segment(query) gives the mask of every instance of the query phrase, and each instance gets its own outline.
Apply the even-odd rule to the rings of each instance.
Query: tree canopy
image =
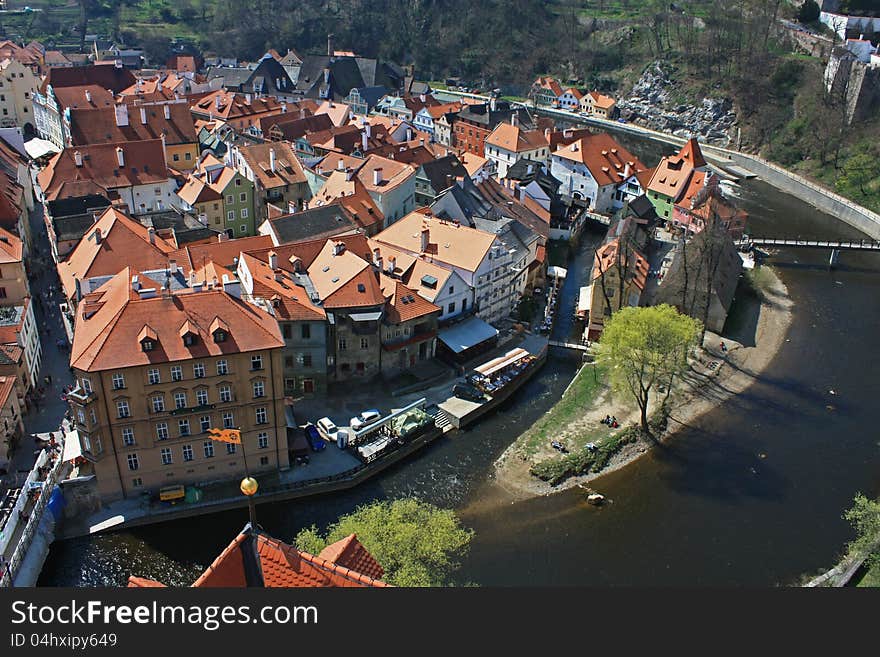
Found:
[[[854,499],[854,506],[844,514],[844,518],[850,522],[856,531],[856,537],[848,546],[850,553],[854,555],[866,554],[868,563],[873,566],[880,566],[880,547],[878,543],[880,539],[880,501],[869,499],[859,492]]]
[[[646,436],[651,437],[647,414],[649,395],[660,386],[670,389],[676,377],[687,369],[687,354],[697,344],[702,331],[702,324],[697,320],[681,314],[669,304],[647,307],[627,307],[615,312],[606,323],[599,344],[599,357],[606,362],[614,388],[632,395],[639,406],[641,414],[641,429]]]
[[[474,531],[462,527],[455,513],[415,499],[403,499],[391,501],[382,501],[362,506],[350,514],[343,516],[322,535],[315,526],[304,529],[296,536],[296,548],[317,555],[324,547],[353,533],[385,570],[383,580],[396,586],[446,586],[451,584],[450,576],[460,565],[459,561],[468,551]]]

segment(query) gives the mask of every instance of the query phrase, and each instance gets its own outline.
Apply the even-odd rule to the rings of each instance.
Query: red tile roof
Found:
[[[612,137],[607,132],[586,136],[566,146],[561,146],[553,155],[584,164],[600,186],[619,183],[624,180],[623,176],[628,164],[631,173],[637,173],[647,168],[638,158],[622,146]]]
[[[114,103],[114,97],[112,93],[106,89],[97,85],[85,85],[83,86],[76,86],[53,89],[56,100],[62,110],[66,108],[76,109],[79,108],[88,108],[95,109],[105,107],[112,107]]]
[[[285,142],[271,142],[240,147],[237,152],[252,170],[258,186],[263,189],[268,189],[306,182],[305,173],[294,150],[290,144]],[[273,171],[271,157],[273,151],[275,156],[275,165]]]
[[[358,540],[356,534],[352,534],[324,548],[317,556],[330,562],[376,579],[381,579],[384,574],[384,569]]]
[[[99,65],[50,68],[40,88],[41,93],[45,93],[46,87],[50,85],[56,90],[63,87],[70,87],[88,85],[96,85],[113,92],[118,93],[135,83],[136,79],[134,75],[130,70],[123,68],[118,68],[112,63]]]
[[[89,181],[99,188],[109,191],[114,189],[168,182],[169,178],[161,139],[153,139],[145,141],[121,142],[66,148],[51,159],[48,165],[38,176],[38,183],[49,201],[70,196],[64,192],[65,186],[72,182]],[[118,159],[119,149],[123,155],[124,166],[120,166]],[[82,166],[76,164],[76,152],[82,156]]]
[[[386,298],[386,320],[394,325],[434,313],[441,313],[442,309],[426,299],[400,281],[381,274],[380,281],[382,292]]]
[[[334,544],[322,551],[322,555],[329,550],[335,560],[309,554],[262,533],[255,533],[247,526],[193,584],[192,587],[231,587],[240,588],[251,586],[280,588],[351,587],[388,587],[374,574],[383,572],[381,567],[357,541],[353,535],[343,540],[346,544],[340,549]],[[131,577],[128,586],[162,586],[158,582]],[[359,571],[358,566],[370,572]]]
[[[184,289],[164,297],[158,289],[155,297],[141,299],[132,282],[133,269],[126,267],[97,290],[85,296],[77,309],[74,337],[70,357],[71,367],[85,371],[96,371],[140,366],[155,363],[185,361],[213,356],[283,348],[284,344],[275,318],[266,312],[218,288],[201,291]],[[218,316],[229,325],[229,336],[224,342],[215,342],[210,332],[210,326]],[[199,337],[192,345],[185,345],[178,330],[188,321]],[[139,344],[144,329],[150,329],[155,335],[156,347],[150,351],[143,351]]]
[[[128,125],[122,126],[117,125],[116,108],[110,107],[95,109],[74,109],[70,112],[72,145],[77,146],[84,145],[159,139],[164,135],[167,145],[194,144],[198,142],[192,116],[186,104],[182,103],[165,103],[161,104],[121,105],[126,108]],[[167,111],[169,118],[164,118]]]

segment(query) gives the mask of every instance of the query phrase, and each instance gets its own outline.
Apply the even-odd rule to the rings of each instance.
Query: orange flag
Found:
[[[212,440],[228,443],[241,444],[241,432],[237,429],[224,429],[210,428],[208,432]]]

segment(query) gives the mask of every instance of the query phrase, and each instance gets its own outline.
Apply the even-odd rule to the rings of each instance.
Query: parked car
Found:
[[[319,432],[317,427],[313,424],[309,423],[304,427],[303,431],[307,439],[312,450],[317,452],[325,449],[326,445]]]
[[[358,416],[351,418],[350,425],[352,430],[358,430],[374,422],[382,417],[381,412],[377,409],[369,409],[360,413]]]
[[[485,400],[483,393],[473,385],[465,383],[458,383],[454,385],[452,392],[455,397],[475,402],[481,402]]]
[[[324,439],[335,442],[336,441],[340,430],[329,417],[323,417],[316,422],[318,430]]]

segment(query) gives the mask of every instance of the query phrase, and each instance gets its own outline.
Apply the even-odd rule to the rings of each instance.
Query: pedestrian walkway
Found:
[[[62,399],[63,387],[73,382],[69,365],[69,346],[59,306],[64,302],[64,297],[51,254],[43,213],[43,205],[38,203],[30,214],[30,225],[33,242],[27,265],[30,289],[33,300],[35,319],[40,335],[42,353],[41,368],[32,397],[32,404],[24,418],[25,434],[11,455],[9,472],[29,471],[34,464],[38,451],[30,436],[35,433],[58,431],[69,405]]]

